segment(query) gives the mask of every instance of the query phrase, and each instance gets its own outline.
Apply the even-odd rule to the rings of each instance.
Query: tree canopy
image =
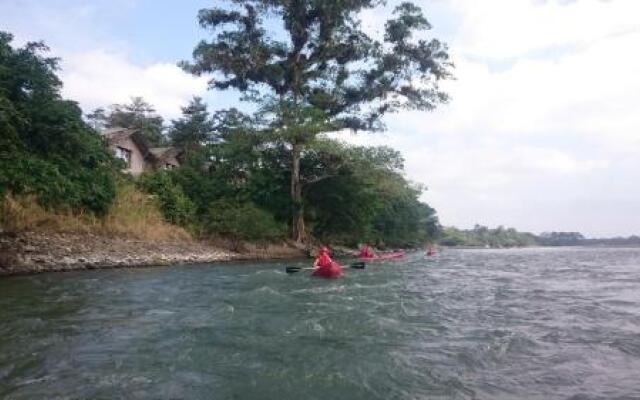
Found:
[[[173,120],[168,134],[171,142],[175,145],[188,150],[195,149],[200,145],[211,139],[214,124],[207,109],[207,107],[200,97],[194,97],[188,105],[182,108],[182,112],[183,116],[177,120]]]
[[[9,192],[16,194],[34,195],[42,205],[49,208],[68,209],[75,211],[88,211],[100,214],[106,213],[115,195],[115,161],[96,132],[83,121],[81,110],[75,102],[63,99],[59,93],[62,85],[57,75],[58,60],[45,55],[48,49],[43,43],[31,42],[20,48],[11,47],[12,35],[0,31],[0,197]]]
[[[429,110],[449,97],[438,88],[439,81],[450,77],[450,62],[446,46],[437,39],[425,40],[416,36],[432,27],[418,6],[406,1],[394,9],[392,18],[387,21],[383,41],[372,39],[361,27],[359,12],[379,6],[382,1],[368,0],[353,1],[283,0],[231,0],[231,4],[238,7],[203,9],[198,16],[201,26],[217,33],[211,41],[201,41],[194,50],[194,62],[181,65],[194,74],[214,73],[209,85],[218,89],[234,88],[243,91],[264,92],[265,87],[279,98],[291,99],[323,111],[338,123],[337,128],[373,129],[384,113],[406,108]],[[266,27],[267,21],[279,18],[284,32],[269,32]]]
[[[110,111],[105,114],[105,119],[104,126],[108,128],[127,128],[136,130],[145,137],[152,146],[159,146],[165,144],[166,140],[164,133],[163,118],[157,114],[152,105],[148,103],[141,97],[132,97],[130,104],[113,104]],[[100,112],[98,108],[90,116]]]
[[[189,155],[186,161],[179,169],[158,173],[145,179],[145,188],[158,195],[164,205],[167,218],[174,222],[183,202],[177,194],[182,193],[194,205],[195,214],[188,220],[195,221],[193,228],[202,235],[221,235],[228,238],[243,239],[277,238],[283,235],[283,227],[289,219],[288,205],[290,200],[288,189],[290,172],[289,153],[283,141],[254,128],[255,119],[236,110],[215,113],[210,117],[215,129]],[[301,155],[301,180],[304,184],[303,199],[307,206],[304,211],[310,232],[316,240],[353,245],[364,240],[382,246],[411,246],[434,240],[441,230],[434,210],[418,200],[423,188],[411,184],[403,176],[404,161],[398,152],[388,147],[361,147],[349,145],[319,136]],[[242,212],[253,217],[240,219]]]
[[[290,154],[291,172],[290,187],[292,218],[292,238],[303,242],[306,238],[300,166],[300,155],[318,133],[343,129],[366,130],[383,129],[382,115],[402,109],[429,110],[449,98],[438,87],[439,81],[450,77],[451,64],[445,45],[436,39],[428,40],[418,37],[431,27],[420,8],[408,2],[398,5],[385,26],[384,37],[380,40],[373,39],[362,29],[359,16],[362,11],[381,5],[382,1],[370,0],[331,1],[323,0],[230,0],[228,8],[218,7],[201,10],[197,18],[202,26],[212,32],[213,40],[202,40],[195,48],[192,62],[183,62],[182,67],[196,75],[211,74],[210,87],[222,90],[232,88],[245,92],[245,98],[260,103],[266,120],[267,131],[285,141]],[[267,24],[279,21],[282,28],[277,32],[268,32]]]
[[[155,197],[167,221],[186,227],[199,237],[222,236],[237,244],[242,240],[262,241],[283,238],[291,221],[291,177],[297,176],[297,200],[306,206],[298,208],[313,237],[327,242],[354,245],[363,240],[382,246],[409,246],[432,240],[440,230],[435,210],[418,200],[423,188],[405,180],[401,153],[387,147],[362,147],[349,145],[322,135],[334,123],[324,111],[311,105],[297,105],[288,101],[264,101],[256,114],[248,115],[234,109],[209,112],[202,99],[194,98],[182,111],[182,116],[172,121],[166,129],[172,144],[189,149],[181,166],[176,169],[148,173],[135,181],[138,186]],[[57,60],[45,56],[46,48],[42,43],[30,43],[21,48],[11,47],[11,34],[1,33],[0,41],[0,196],[9,193],[33,196],[46,208],[83,213],[87,211],[100,215],[107,213],[115,195],[119,164],[95,129],[116,126],[136,129],[148,136],[158,134],[155,144],[167,140],[161,118],[155,114],[153,106],[140,98],[134,98],[131,104],[96,110],[83,119],[78,104],[60,97],[61,83],[56,74]],[[304,146],[299,148],[297,166],[291,159],[293,141],[304,137]],[[280,116],[302,122],[294,125],[280,125]]]

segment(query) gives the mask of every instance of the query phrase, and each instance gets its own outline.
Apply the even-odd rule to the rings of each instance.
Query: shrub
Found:
[[[231,240],[233,249],[237,251],[242,240],[253,241],[272,241],[283,237],[284,231],[283,227],[275,221],[271,214],[257,207],[252,203],[245,203],[239,204],[229,199],[222,199],[212,203],[205,217],[204,226],[205,231],[209,234],[219,235],[227,238]]]
[[[166,222],[155,199],[139,190],[131,182],[121,181],[117,184],[117,195],[107,214],[101,217],[97,217],[91,213],[55,212],[42,208],[34,196],[23,196],[7,195],[0,204],[0,227],[8,232],[36,231],[54,233],[91,234],[156,241],[190,241],[191,237],[188,232],[181,228]]]
[[[41,206],[49,210],[82,213],[87,211],[100,215],[106,214],[116,194],[115,185],[115,161],[98,134],[83,121],[81,110],[75,102],[64,100],[60,94],[61,83],[56,74],[57,60],[42,55],[47,49],[42,43],[29,43],[22,48],[13,48],[10,44],[13,36],[0,31],[0,195],[3,199],[8,193],[35,197]]]
[[[170,176],[170,171],[160,171],[152,174],[143,175],[139,182],[140,186],[147,192],[157,196],[162,211],[165,218],[168,222],[183,226],[188,226],[194,222],[195,209],[195,205],[185,194],[181,186],[175,183]]]

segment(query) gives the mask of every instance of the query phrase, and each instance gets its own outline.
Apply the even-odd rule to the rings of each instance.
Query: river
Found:
[[[447,250],[433,258],[415,252],[402,261],[369,262],[365,270],[349,269],[345,278],[333,281],[311,278],[304,272],[288,275],[283,272],[286,265],[306,266],[307,262],[244,263],[44,274],[0,280],[0,398],[9,399],[533,399],[593,399],[640,398],[640,249],[543,248],[510,250]]]

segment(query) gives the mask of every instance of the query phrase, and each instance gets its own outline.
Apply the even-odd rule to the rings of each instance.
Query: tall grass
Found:
[[[39,205],[34,196],[6,196],[0,207],[0,225],[5,231],[14,232],[33,231],[51,233],[93,234],[114,237],[158,241],[191,241],[191,236],[187,231],[180,227],[170,224],[164,220],[156,200],[152,197],[136,189],[133,184],[124,182],[118,185],[117,196],[108,213],[105,217],[99,218],[91,214],[87,214],[67,212],[54,212],[46,210]]]

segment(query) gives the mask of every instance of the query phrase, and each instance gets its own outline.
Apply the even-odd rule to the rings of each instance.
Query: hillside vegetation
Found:
[[[542,246],[632,246],[640,246],[640,236],[607,238],[587,238],[579,232],[545,232],[538,235],[526,232],[519,232],[512,228],[497,227],[493,229],[477,224],[473,229],[465,230],[449,227],[444,228],[438,242],[441,246],[460,247],[483,247],[500,248]]]
[[[98,216],[89,212],[76,212],[46,209],[41,206],[34,196],[6,196],[0,207],[0,225],[6,230],[12,232],[35,231],[46,233],[60,233],[89,234],[152,241],[188,241],[192,240],[190,233],[178,226],[168,223],[164,218],[157,199],[137,189],[133,184],[122,182],[117,185],[116,196],[105,215]]]
[[[494,229],[489,228],[485,226],[477,225],[473,229],[465,230],[449,227],[444,228],[441,237],[437,243],[444,246],[477,247],[490,247],[497,248],[520,247],[535,246],[539,244],[536,236],[530,233],[519,232],[513,228],[498,227]]]
[[[62,99],[60,93],[61,83],[56,74],[57,60],[43,55],[47,47],[40,43],[30,43],[21,48],[15,49],[10,46],[11,35],[0,31],[0,197],[8,194],[34,196],[42,207],[48,209],[91,213],[98,216],[105,216],[116,195],[115,180],[116,161],[105,148],[100,136],[83,121],[81,110],[75,102]]]
[[[210,113],[201,99],[196,98],[184,108],[180,118],[167,124],[144,99],[134,98],[131,103],[94,111],[85,117],[76,103],[60,96],[61,82],[57,76],[57,60],[46,56],[47,47],[41,43],[30,43],[20,48],[11,47],[11,34],[0,33],[0,175],[1,229],[5,231],[35,230],[100,234],[149,239],[227,238],[233,242],[246,241],[262,242],[279,241],[291,235],[293,210],[302,210],[310,240],[352,245],[365,240],[379,246],[414,246],[435,239],[440,229],[435,210],[418,199],[424,189],[404,178],[402,155],[391,148],[351,146],[318,134],[308,141],[300,155],[300,199],[292,201],[290,144],[266,125],[261,113],[247,115],[233,109]],[[98,131],[111,125],[134,129],[155,145],[174,145],[184,149],[182,166],[178,169],[149,173],[135,180],[121,174],[122,162],[114,157]]]

